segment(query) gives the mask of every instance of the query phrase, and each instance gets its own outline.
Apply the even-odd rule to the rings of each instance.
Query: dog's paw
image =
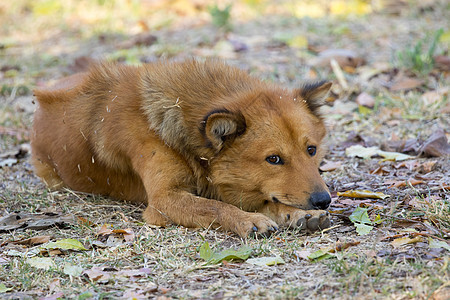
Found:
[[[329,217],[329,212],[322,210],[302,210],[298,209],[294,212],[286,215],[286,226],[293,228],[298,228],[302,230],[315,231],[322,230],[331,226],[331,221]]]
[[[266,237],[270,235],[278,230],[278,225],[271,219],[266,216],[259,213],[246,213],[245,219],[241,220],[236,223],[236,227],[235,231],[239,236],[244,238],[258,236]]]

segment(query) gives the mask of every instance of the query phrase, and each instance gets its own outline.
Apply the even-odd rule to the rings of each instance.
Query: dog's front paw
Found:
[[[245,218],[240,220],[236,223],[235,229],[234,231],[241,237],[246,238],[250,236],[262,236],[266,237],[271,235],[273,233],[278,230],[278,225],[271,219],[264,215],[257,213],[246,213]]]
[[[322,210],[302,210],[298,209],[293,213],[286,215],[286,222],[289,227],[294,228],[298,228],[303,230],[306,229],[312,231],[322,230],[331,226],[331,221],[329,217],[329,212]]]

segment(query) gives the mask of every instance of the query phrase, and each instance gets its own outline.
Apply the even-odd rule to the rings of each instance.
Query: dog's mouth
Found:
[[[289,198],[293,198],[294,197],[289,197],[289,195],[287,195],[283,197],[281,197],[277,195],[271,195],[271,202],[276,203],[280,203],[289,206],[301,209],[317,209],[315,208],[309,207],[309,205],[299,204],[296,203],[290,200]]]

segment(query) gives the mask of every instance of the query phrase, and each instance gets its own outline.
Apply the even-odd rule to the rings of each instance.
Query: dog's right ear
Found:
[[[305,84],[299,89],[296,90],[297,97],[303,100],[306,104],[310,111],[317,116],[320,116],[319,108],[325,104],[325,100],[327,96],[332,85],[332,82],[321,81],[321,82]]]
[[[243,134],[246,129],[246,125],[244,116],[240,113],[231,112],[225,109],[215,110],[207,114],[202,122],[202,126],[201,130],[206,139],[206,147],[214,148],[217,152],[221,150],[225,143],[228,143],[238,136]]]

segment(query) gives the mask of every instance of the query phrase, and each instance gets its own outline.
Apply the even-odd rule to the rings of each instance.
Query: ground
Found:
[[[107,298],[266,299],[334,298],[339,299],[450,299],[450,289],[450,170],[448,136],[450,122],[449,83],[450,5],[445,1],[383,1],[384,5],[362,1],[236,1],[230,6],[208,6],[207,1],[131,1],[19,0],[0,4],[0,185],[0,297],[7,299]],[[304,82],[325,79],[334,83],[323,112],[329,129],[327,140],[329,151],[320,170],[332,193],[332,228],[316,233],[282,230],[266,238],[239,239],[236,235],[213,230],[178,227],[159,228],[144,224],[141,217],[142,207],[105,198],[66,190],[50,192],[35,175],[29,162],[29,133],[34,109],[32,90],[46,85],[61,77],[82,70],[92,59],[107,59],[137,64],[164,58],[179,60],[191,57],[220,57],[260,78],[294,88]],[[376,194],[370,196],[340,193],[365,189]],[[366,155],[356,146],[371,147],[378,153]],[[233,251],[243,259],[233,259],[223,251]],[[208,245],[211,249],[214,260],[208,259]],[[403,160],[399,152],[411,156]]]

